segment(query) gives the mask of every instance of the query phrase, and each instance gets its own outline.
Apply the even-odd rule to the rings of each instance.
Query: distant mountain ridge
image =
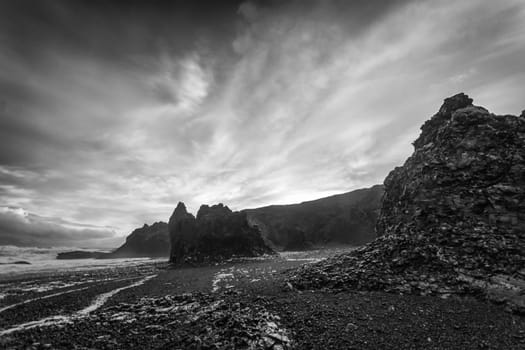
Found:
[[[384,191],[384,185],[376,185],[370,188],[360,189],[345,193],[296,204],[284,205],[274,205],[253,209],[243,210],[247,213],[251,224],[259,226],[265,238],[281,249],[307,249],[313,246],[333,243],[340,244],[361,245],[369,242],[376,238],[375,227]]]
[[[124,244],[112,252],[80,251],[62,252],[57,255],[57,259],[81,259],[94,258],[98,259],[144,257],[165,257],[169,256],[170,246],[168,231],[168,224],[164,222],[157,222],[151,225],[144,224],[144,226],[136,229],[129,235],[128,235]]]

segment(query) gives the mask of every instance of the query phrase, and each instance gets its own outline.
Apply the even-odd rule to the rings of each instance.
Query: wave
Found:
[[[75,251],[93,251],[94,249],[71,247],[51,247],[47,248],[35,247],[21,247],[9,245],[0,246],[0,276],[33,272],[56,271],[67,269],[79,270],[90,269],[95,269],[113,266],[139,264],[151,260],[148,258],[130,258],[108,259],[101,260],[93,259],[63,260],[57,260],[57,254],[62,252]],[[105,252],[109,252],[114,249],[98,249],[95,251]]]
[[[75,247],[51,247],[47,248],[37,247],[21,247],[10,245],[0,245],[0,264],[6,264],[13,263],[16,261],[23,261],[34,262],[44,260],[55,259],[58,253],[77,250],[82,251],[91,251],[94,249],[90,249]],[[96,251],[107,252],[112,251],[105,249]]]

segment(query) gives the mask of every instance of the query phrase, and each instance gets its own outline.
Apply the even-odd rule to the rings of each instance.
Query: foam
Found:
[[[16,332],[39,327],[43,327],[61,325],[74,322],[75,321],[85,317],[102,306],[113,296],[123,290],[136,287],[157,276],[156,274],[145,277],[136,282],[126,286],[115,289],[109,292],[98,295],[90,305],[83,309],[82,309],[71,315],[57,315],[48,317],[38,320],[19,324],[11,328],[5,329],[0,331],[0,336],[4,336]]]

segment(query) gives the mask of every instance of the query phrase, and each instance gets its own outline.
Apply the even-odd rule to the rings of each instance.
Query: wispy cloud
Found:
[[[113,228],[82,224],[67,221],[60,218],[44,217],[30,213],[21,208],[9,207],[0,207],[0,245],[40,246],[53,247],[65,246],[88,247],[116,247],[120,242],[120,237],[117,236]]]
[[[38,52],[25,55],[4,33],[0,38],[0,107],[0,206],[21,208],[44,217],[114,228],[121,235],[144,223],[167,219],[177,201],[184,200],[193,211],[202,203],[223,202],[236,209],[306,200],[380,183],[393,167],[402,163],[412,150],[411,143],[417,136],[420,125],[439,109],[442,99],[460,91],[468,92],[478,103],[497,113],[519,113],[525,106],[525,73],[522,68],[525,57],[525,5],[520,0],[492,1],[376,1],[313,1],[245,2],[230,12],[211,18],[199,9],[190,22],[179,12],[176,21],[162,12],[147,16],[122,15],[116,31],[124,40],[118,43],[94,28],[79,33],[87,46],[50,39],[52,31],[34,41]],[[149,18],[151,27],[137,21]],[[159,44],[153,44],[151,38],[159,36]],[[49,42],[48,48],[36,42]],[[87,40],[97,38],[96,45]]]
[[[169,57],[162,57],[160,64],[159,74],[151,79],[152,88],[161,102],[165,102],[171,108],[162,112],[176,115],[180,113],[189,114],[198,112],[198,108],[208,95],[210,86],[213,81],[212,72],[201,65],[200,56],[196,53],[192,53],[180,59]]]

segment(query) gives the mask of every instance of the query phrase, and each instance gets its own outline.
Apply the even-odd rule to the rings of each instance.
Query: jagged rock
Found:
[[[220,261],[236,256],[241,257],[250,257],[274,253],[272,249],[267,246],[261,236],[258,228],[249,225],[246,214],[242,212],[232,212],[228,207],[221,204],[210,206],[202,205],[195,218],[192,214],[188,213],[184,204],[180,201],[169,220],[169,228],[171,244],[170,261],[177,264],[190,263],[202,263]]]
[[[439,112],[422,126],[422,133],[414,143],[415,150],[402,167],[395,168],[385,179],[385,191],[377,227],[379,238],[368,245],[349,254],[341,256],[302,269],[290,280],[298,288],[321,287],[369,289],[426,294],[448,295],[452,293],[466,293],[486,297],[497,302],[501,302],[514,311],[525,313],[525,118],[508,115],[493,115],[483,108],[472,105],[472,99],[462,93],[445,100]]]
[[[384,189],[382,185],[377,185],[370,188],[356,190],[351,192],[291,205],[275,205],[259,208],[245,210],[251,223],[255,224],[261,229],[264,238],[280,249],[289,250],[299,250],[308,249],[315,246],[333,243],[359,245],[367,243],[376,238],[375,225],[379,211],[382,196]]]
[[[196,235],[197,227],[196,229],[195,217],[191,214],[187,212],[185,205],[180,201],[169,220],[168,226],[169,224],[170,243],[171,247],[170,252],[170,261],[176,263],[180,263],[184,262],[185,258],[190,255],[191,250],[194,245],[193,241],[197,239]]]

